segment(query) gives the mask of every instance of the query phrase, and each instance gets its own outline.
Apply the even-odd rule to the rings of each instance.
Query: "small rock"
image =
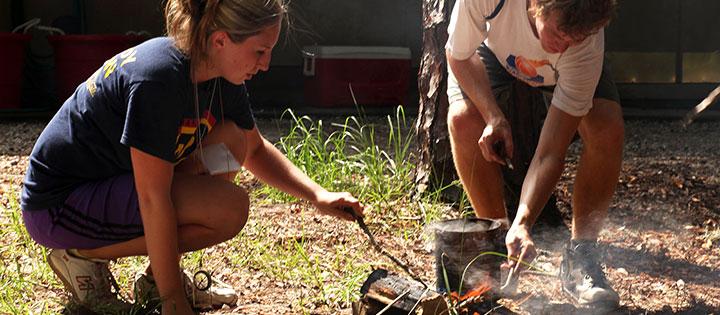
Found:
[[[684,288],[685,286],[685,282],[681,279],[679,279],[676,283],[677,287],[680,288]]]
[[[628,276],[629,274],[629,272],[624,268],[618,268],[617,270],[616,268],[616,273],[617,273],[623,276]]]

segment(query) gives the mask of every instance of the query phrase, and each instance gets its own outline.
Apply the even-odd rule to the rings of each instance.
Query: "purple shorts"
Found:
[[[98,181],[86,183],[75,189],[66,200],[62,206],[36,211],[22,211],[25,225],[30,236],[38,243],[49,248],[68,249],[94,249],[130,240],[144,235],[143,228],[134,181],[132,174],[126,174]]]

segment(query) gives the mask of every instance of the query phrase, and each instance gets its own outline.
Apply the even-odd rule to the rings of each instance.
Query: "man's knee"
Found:
[[[617,102],[606,100],[595,100],[596,111],[589,116],[591,119],[583,124],[582,129],[583,133],[583,141],[589,146],[604,150],[615,148],[619,148],[623,146],[625,130],[621,107]]]
[[[468,100],[464,100],[462,101],[457,101],[452,103],[449,107],[447,120],[449,132],[453,137],[465,139],[470,138],[479,138],[480,135],[484,126],[484,123],[478,111],[474,108],[472,103]]]

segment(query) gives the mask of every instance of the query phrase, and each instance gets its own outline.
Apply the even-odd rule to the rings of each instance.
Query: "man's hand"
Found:
[[[481,136],[478,141],[478,145],[485,160],[505,165],[505,157],[512,158],[513,148],[513,143],[510,125],[504,117],[489,120],[486,125]],[[501,156],[503,153],[495,151],[496,143],[501,143],[505,146],[501,148],[504,152],[505,156]]]
[[[348,192],[333,192],[323,191],[317,195],[317,201],[313,203],[320,213],[327,215],[331,215],[349,221],[355,221],[353,215],[347,211],[343,210],[346,208],[351,208],[357,216],[363,216],[364,206]]]
[[[508,261],[508,266],[516,275],[524,268],[522,264],[517,261],[520,261],[526,264],[528,264],[533,261],[537,254],[534,243],[530,235],[528,227],[524,225],[515,223],[509,230],[506,236],[506,244],[509,258]]]

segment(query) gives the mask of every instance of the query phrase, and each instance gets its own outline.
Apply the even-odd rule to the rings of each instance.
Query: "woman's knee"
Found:
[[[249,198],[246,191],[232,183],[212,177],[203,175],[190,175],[181,173],[176,175],[173,181],[172,197],[174,205],[178,214],[179,225],[198,225],[206,227],[213,242],[220,242],[231,238],[238,234],[247,222],[249,207]]]
[[[247,193],[243,189],[238,188],[239,191],[229,200],[228,206],[224,207],[224,212],[218,215],[222,226],[222,230],[226,240],[234,238],[243,229],[247,222],[249,214],[249,198]]]
[[[448,128],[450,135],[455,138],[465,139],[470,138],[479,138],[480,135],[484,127],[484,123],[479,113],[470,100],[454,101],[449,107],[447,120]]]

